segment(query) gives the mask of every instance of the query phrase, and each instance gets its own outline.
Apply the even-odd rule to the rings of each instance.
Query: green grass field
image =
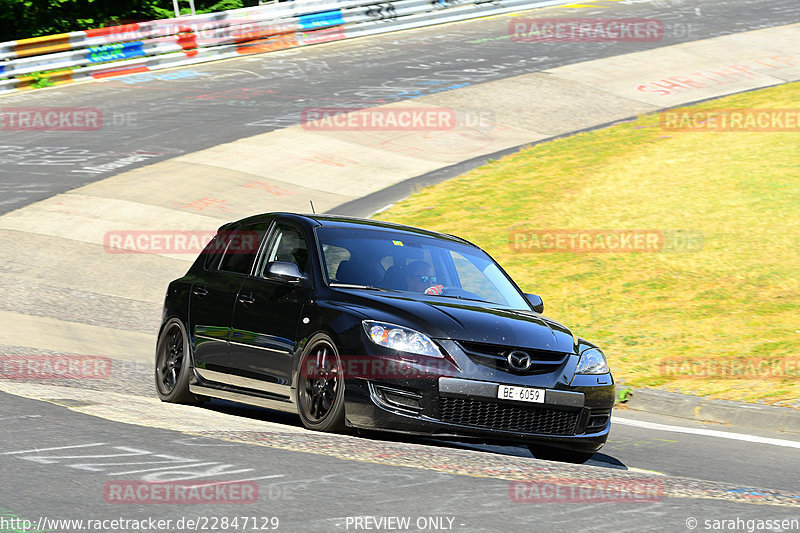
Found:
[[[525,290],[543,296],[546,315],[573,328],[578,334],[599,344],[609,357],[615,376],[627,386],[661,388],[711,397],[800,407],[800,312],[800,132],[665,132],[655,113],[603,129],[540,144],[424,190],[376,216],[381,219],[457,234],[486,249]],[[514,248],[509,242],[513,230],[654,230],[694,237],[694,247],[684,251],[613,253],[538,252]],[[705,102],[694,108],[800,108],[800,82]]]

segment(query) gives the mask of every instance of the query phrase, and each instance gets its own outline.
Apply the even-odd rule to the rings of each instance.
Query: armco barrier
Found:
[[[398,0],[372,3],[368,0],[345,0],[347,1],[287,2],[199,15],[102,28],[0,43],[0,93],[32,87],[34,73],[43,71],[54,84],[68,83],[87,78],[101,78],[187,65],[251,54],[426,26],[525,9],[569,3],[570,0]]]

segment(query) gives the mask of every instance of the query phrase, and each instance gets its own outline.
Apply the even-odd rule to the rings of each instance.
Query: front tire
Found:
[[[332,340],[326,334],[317,334],[310,339],[302,355],[298,372],[297,393],[298,412],[305,427],[312,430],[327,432],[342,432],[345,428],[344,389],[344,375],[339,354]]]
[[[188,339],[184,325],[180,320],[172,318],[164,327],[158,341],[156,350],[155,377],[156,390],[160,399],[164,402],[194,404],[201,403],[201,400],[189,391],[189,383],[192,371]]]

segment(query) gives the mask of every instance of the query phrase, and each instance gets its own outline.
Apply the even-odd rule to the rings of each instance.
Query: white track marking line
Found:
[[[41,448],[25,450],[8,452],[4,452],[0,453],[0,455],[9,455],[20,454],[37,453],[45,451],[50,451],[90,447],[106,445],[106,443],[92,443],[90,444],[86,444],[67,446],[56,447],[46,448]]]
[[[767,444],[800,449],[800,442],[787,440],[763,437],[739,433],[726,432],[714,430],[668,425],[622,418],[612,417],[612,423],[620,424],[654,430],[693,434],[714,437],[757,443],[762,444]]]

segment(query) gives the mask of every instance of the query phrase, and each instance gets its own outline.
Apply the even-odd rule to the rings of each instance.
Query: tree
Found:
[[[174,17],[171,0],[0,0],[0,42],[38,36],[154,19]],[[195,0],[197,11],[201,13],[233,9],[257,4],[257,0]],[[182,0],[182,14],[189,11],[187,3]]]

